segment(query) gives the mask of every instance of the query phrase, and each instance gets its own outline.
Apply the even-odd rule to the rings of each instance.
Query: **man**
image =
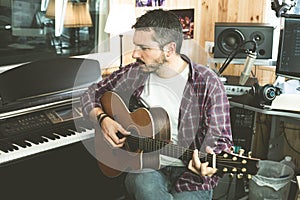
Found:
[[[172,12],[159,9],[148,12],[139,18],[133,27],[135,29],[133,40],[135,47],[132,57],[138,61],[114,72],[107,78],[97,84],[93,84],[83,96],[81,100],[83,107],[84,114],[101,127],[101,133],[109,144],[113,147],[122,147],[130,132],[104,113],[99,100],[106,91],[113,91],[129,99],[135,97],[150,107],[157,106],[164,108],[168,114],[170,121],[171,143],[187,148],[194,149],[193,159],[187,162],[161,155],[160,160],[163,167],[159,170],[142,170],[127,174],[125,184],[128,194],[135,199],[212,199],[212,190],[217,184],[219,177],[216,173],[216,169],[208,166],[208,162],[201,163],[198,156],[199,151],[217,154],[223,151],[230,151],[232,140],[228,100],[222,83],[214,72],[205,66],[194,64],[185,56],[180,54],[183,39],[182,28],[178,19]],[[117,132],[122,134],[126,137],[117,137]]]

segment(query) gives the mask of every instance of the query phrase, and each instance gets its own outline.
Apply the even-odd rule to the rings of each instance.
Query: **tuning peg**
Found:
[[[252,152],[250,152],[252,151],[248,152],[248,157],[251,158],[252,156]]]
[[[252,175],[250,174],[248,174],[247,177],[249,180],[252,179]]]
[[[241,170],[242,172],[246,172],[248,170],[246,168],[242,168]]]
[[[237,178],[240,179],[242,179],[243,178],[243,174],[237,174]]]
[[[232,171],[233,172],[237,172],[237,168],[233,168]]]
[[[244,149],[240,149],[238,154],[240,155],[238,156],[242,156],[244,154],[245,150]]]
[[[224,167],[223,170],[224,173],[228,172],[228,168]]]

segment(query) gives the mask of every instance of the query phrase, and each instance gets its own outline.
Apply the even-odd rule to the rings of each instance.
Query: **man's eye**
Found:
[[[150,47],[145,47],[141,46],[140,49],[143,50],[148,50],[149,48]]]

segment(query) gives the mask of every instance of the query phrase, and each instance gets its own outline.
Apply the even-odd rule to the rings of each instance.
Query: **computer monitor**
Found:
[[[300,79],[300,15],[296,15],[283,15],[282,21],[282,27],[280,31],[280,35],[278,53],[277,61],[276,66],[276,75],[288,78],[296,79]]]
[[[12,35],[16,36],[35,37],[43,37],[45,36],[44,29],[42,25],[40,13],[41,9],[41,0],[14,0],[10,3],[12,3]]]

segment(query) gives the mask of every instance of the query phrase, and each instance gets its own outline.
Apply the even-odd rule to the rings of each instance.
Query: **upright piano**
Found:
[[[4,72],[0,74],[0,189],[0,199],[43,199],[115,199],[116,191],[110,192],[110,188],[115,187],[117,180],[110,180],[101,174],[95,159],[90,151],[83,142],[93,144],[94,131],[88,121],[83,119],[79,99],[88,86],[94,82],[101,80],[101,72],[99,62],[95,60],[76,58],[57,58],[50,60],[41,60],[28,63]]]

